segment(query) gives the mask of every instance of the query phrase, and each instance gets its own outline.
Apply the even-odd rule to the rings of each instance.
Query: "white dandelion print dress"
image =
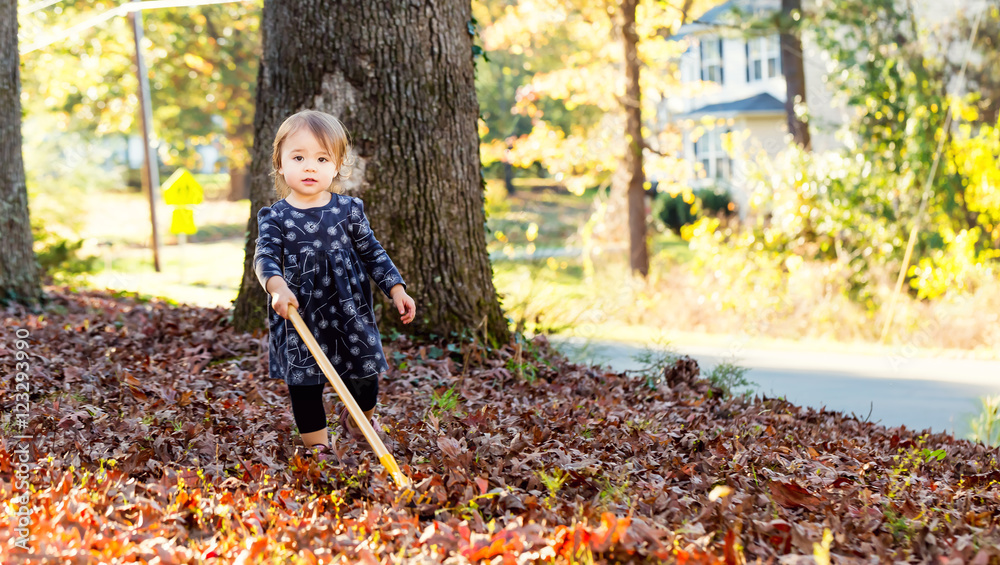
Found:
[[[345,379],[372,379],[388,369],[373,311],[373,295],[368,280],[369,275],[388,298],[393,285],[406,283],[373,233],[360,198],[334,194],[327,205],[306,209],[294,208],[283,199],[260,209],[257,215],[259,231],[254,257],[255,272],[263,288],[271,276],[282,276],[299,302],[299,312],[337,372]],[[279,316],[273,309],[268,294],[269,344],[269,378],[283,379],[288,385],[317,385],[327,380],[304,342],[300,339],[291,322]]]

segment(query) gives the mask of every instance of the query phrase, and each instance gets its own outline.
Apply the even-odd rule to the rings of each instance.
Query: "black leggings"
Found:
[[[300,434],[309,433],[327,428],[327,421],[323,398],[323,392],[328,380],[324,377],[323,381],[316,385],[288,385],[294,418]],[[368,411],[375,407],[377,399],[379,377],[376,375],[368,378],[343,379],[344,383],[358,404],[362,411]]]

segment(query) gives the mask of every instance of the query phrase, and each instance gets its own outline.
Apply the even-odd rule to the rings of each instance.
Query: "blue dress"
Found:
[[[260,209],[257,215],[259,231],[253,262],[256,275],[263,288],[271,276],[282,276],[299,303],[299,313],[340,376],[350,380],[375,378],[388,369],[374,315],[372,291],[368,281],[369,275],[388,298],[393,285],[406,283],[376,238],[367,218],[360,198],[332,194],[330,202],[325,205],[306,209],[297,208],[282,200]],[[268,294],[269,344],[269,378],[283,379],[287,385],[318,385],[327,379],[290,321],[279,316],[273,309]]]

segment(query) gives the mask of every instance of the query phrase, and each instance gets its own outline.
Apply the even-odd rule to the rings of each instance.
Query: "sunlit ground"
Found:
[[[207,306],[229,306],[236,296],[242,273],[244,257],[244,235],[250,207],[249,201],[207,201],[195,207],[195,221],[199,233],[189,236],[185,244],[180,245],[177,237],[169,232],[172,207],[160,203],[157,212],[161,228],[160,271],[154,269],[149,203],[142,195],[112,193],[93,198],[87,204],[91,209],[83,229],[86,240],[83,253],[99,257],[100,271],[89,279],[93,286],[169,298],[175,301]]]

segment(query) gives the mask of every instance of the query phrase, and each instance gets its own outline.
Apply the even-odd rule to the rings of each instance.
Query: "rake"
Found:
[[[366,439],[384,467],[389,472],[398,488],[408,487],[412,484],[410,480],[400,469],[396,461],[379,437],[337,372],[319,346],[314,337],[299,314],[295,306],[289,304],[288,309],[289,318],[292,322],[297,332],[306,344],[309,350],[347,408],[356,425],[361,429]]]

